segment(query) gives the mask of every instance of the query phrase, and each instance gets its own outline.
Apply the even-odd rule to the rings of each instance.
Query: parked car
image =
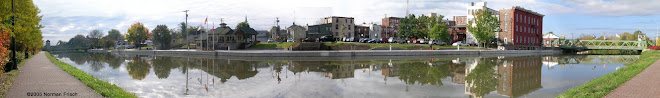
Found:
[[[267,40],[267,43],[273,42],[275,41],[271,38]]]
[[[296,41],[292,39],[288,39],[285,41],[290,42],[294,42]]]
[[[336,41],[334,37],[332,36],[327,35],[325,36],[321,36],[319,39],[319,41],[324,42],[335,42]]]
[[[317,38],[307,38],[303,39],[303,42],[316,42],[317,40]]]
[[[423,39],[417,39],[419,44],[427,44],[429,42],[427,40]]]
[[[446,43],[439,40],[431,40],[427,43],[429,44],[434,45],[446,45]]]
[[[456,42],[451,45],[453,46],[467,46],[469,45],[461,42]]]
[[[360,38],[358,42],[365,43],[366,43],[371,39],[367,38],[361,38],[361,40]]]
[[[403,40],[397,38],[391,37],[388,39],[388,43],[399,43],[403,41]]]
[[[388,40],[390,39],[386,38],[381,38],[379,42],[379,43],[383,43],[390,42]]]
[[[380,40],[378,39],[371,39],[366,42],[368,43],[379,43]]]

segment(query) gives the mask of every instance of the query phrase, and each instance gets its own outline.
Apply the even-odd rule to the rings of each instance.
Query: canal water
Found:
[[[558,55],[494,56],[482,57],[476,56],[456,57],[446,56],[422,58],[418,57],[389,59],[385,57],[349,59],[325,58],[308,59],[304,58],[256,58],[232,59],[135,55],[130,55],[82,53],[52,53],[56,58],[96,77],[114,84],[141,97],[202,97],[207,98],[226,97],[230,98],[257,97],[371,97],[379,98],[420,97],[552,97],[563,92],[568,89],[578,86],[590,80],[613,72],[639,59],[639,55]]]

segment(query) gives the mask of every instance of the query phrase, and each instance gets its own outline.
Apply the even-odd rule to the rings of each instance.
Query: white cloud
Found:
[[[117,29],[124,34],[127,28],[132,24],[136,22],[140,22],[144,24],[149,28],[153,28],[157,25],[164,24],[172,28],[176,28],[179,23],[185,21],[185,14],[181,11],[186,10],[190,10],[188,19],[189,25],[196,26],[201,24],[207,16],[210,24],[220,24],[220,18],[224,18],[225,23],[232,27],[241,21],[242,23],[247,15],[250,26],[258,30],[265,30],[275,25],[275,17],[279,17],[280,21],[280,26],[289,26],[295,21],[298,25],[314,24],[321,18],[329,16],[339,16],[354,17],[357,24],[373,22],[379,24],[382,17],[388,16],[403,17],[406,12],[406,0],[35,0],[35,4],[40,8],[44,17],[41,23],[46,27],[41,30],[48,34],[62,34],[71,36],[51,36],[46,38],[68,39],[72,37],[76,34],[85,34],[91,30],[98,29],[105,31],[112,29]],[[426,0],[411,0],[409,9],[412,14],[427,14],[432,12],[443,15],[447,18],[466,15],[466,8],[470,2],[461,0],[448,0],[444,1]],[[553,3],[543,2],[536,0],[482,0],[488,2],[488,6],[494,9],[500,9],[509,8],[513,6],[520,6],[545,14],[559,14],[576,12],[570,6],[566,6]],[[583,2],[577,1],[563,1],[569,5],[577,5]],[[584,9],[592,7],[579,5],[581,6],[577,6]],[[615,0],[614,2],[628,2]]]
[[[561,2],[570,6],[580,13],[599,16],[636,16],[657,15],[660,11],[660,5],[659,7],[660,1],[658,0],[606,0],[608,1],[600,0],[561,0]]]

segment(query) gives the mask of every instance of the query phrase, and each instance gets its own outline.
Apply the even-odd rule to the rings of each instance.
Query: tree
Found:
[[[152,31],[153,35],[154,42],[161,47],[158,49],[168,49],[172,38],[171,36],[171,32],[167,27],[166,25],[157,25],[157,27]]]
[[[115,41],[121,40],[125,40],[124,36],[120,33],[120,31],[116,29],[111,29],[113,30],[108,31],[108,35],[105,37],[107,37]]]
[[[141,45],[137,45],[146,41],[148,37],[148,32],[149,34],[148,28],[145,27],[142,23],[138,22],[136,22],[128,28],[127,34],[126,36],[128,41],[132,43],[138,47],[139,50],[140,46]]]
[[[498,79],[496,78],[500,75],[496,73],[494,66],[495,67],[497,62],[491,59],[479,59],[479,62],[473,70],[466,76],[465,75],[466,85],[468,84],[472,85],[468,91],[474,94],[478,97],[481,97],[491,92],[491,91],[495,91],[498,84]]]
[[[435,24],[435,27],[434,25],[430,32],[430,38],[439,40],[449,43],[450,41],[449,42],[450,35],[447,29],[448,29],[446,25],[444,24]]]
[[[236,26],[236,30],[237,29],[241,27],[245,27],[250,28],[249,22],[248,24],[246,20],[245,22],[241,22]]]
[[[400,19],[400,23],[398,32],[397,33],[400,37],[407,38],[418,38],[413,35],[419,31],[417,27],[417,20],[414,14],[410,14],[412,15],[407,16],[404,18]]]
[[[495,32],[497,32],[499,28],[499,21],[497,17],[491,15],[491,13],[483,10],[478,10],[476,14],[473,16],[475,17],[473,21],[468,23],[467,28],[480,44],[485,44],[486,46],[484,47],[487,47],[493,42],[496,40],[495,36]]]
[[[87,38],[89,38],[90,44],[93,48],[98,48],[102,46],[103,45],[101,41],[100,40],[104,35],[101,31],[101,30],[96,29],[91,31],[90,31],[88,35],[87,34]]]
[[[86,36],[79,34],[75,36],[69,40],[67,44],[70,48],[80,49],[82,49],[80,48],[85,49],[89,48],[89,42],[87,38],[84,37]]]
[[[0,0],[0,10],[0,14],[0,21],[2,21],[1,25],[2,24],[7,32],[11,34],[8,35],[15,37],[16,44],[16,48],[20,51],[29,52],[33,53],[39,50],[44,46],[42,38],[43,38],[41,30],[44,26],[39,24],[43,17],[39,15],[40,11],[33,2],[33,0],[14,0],[14,4],[15,11],[14,9],[15,15],[11,11],[11,5],[10,0]],[[16,23],[13,26],[12,23]]]
[[[8,48],[10,45],[10,35],[8,31],[3,30],[2,25],[0,25],[0,67],[3,68],[4,68],[5,64],[7,64],[9,60],[9,52]]]

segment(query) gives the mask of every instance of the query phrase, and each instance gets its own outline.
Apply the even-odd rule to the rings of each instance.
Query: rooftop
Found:
[[[515,9],[523,11],[536,15],[543,17],[545,15],[532,11],[533,10],[529,10],[519,6],[515,6],[511,9]]]

